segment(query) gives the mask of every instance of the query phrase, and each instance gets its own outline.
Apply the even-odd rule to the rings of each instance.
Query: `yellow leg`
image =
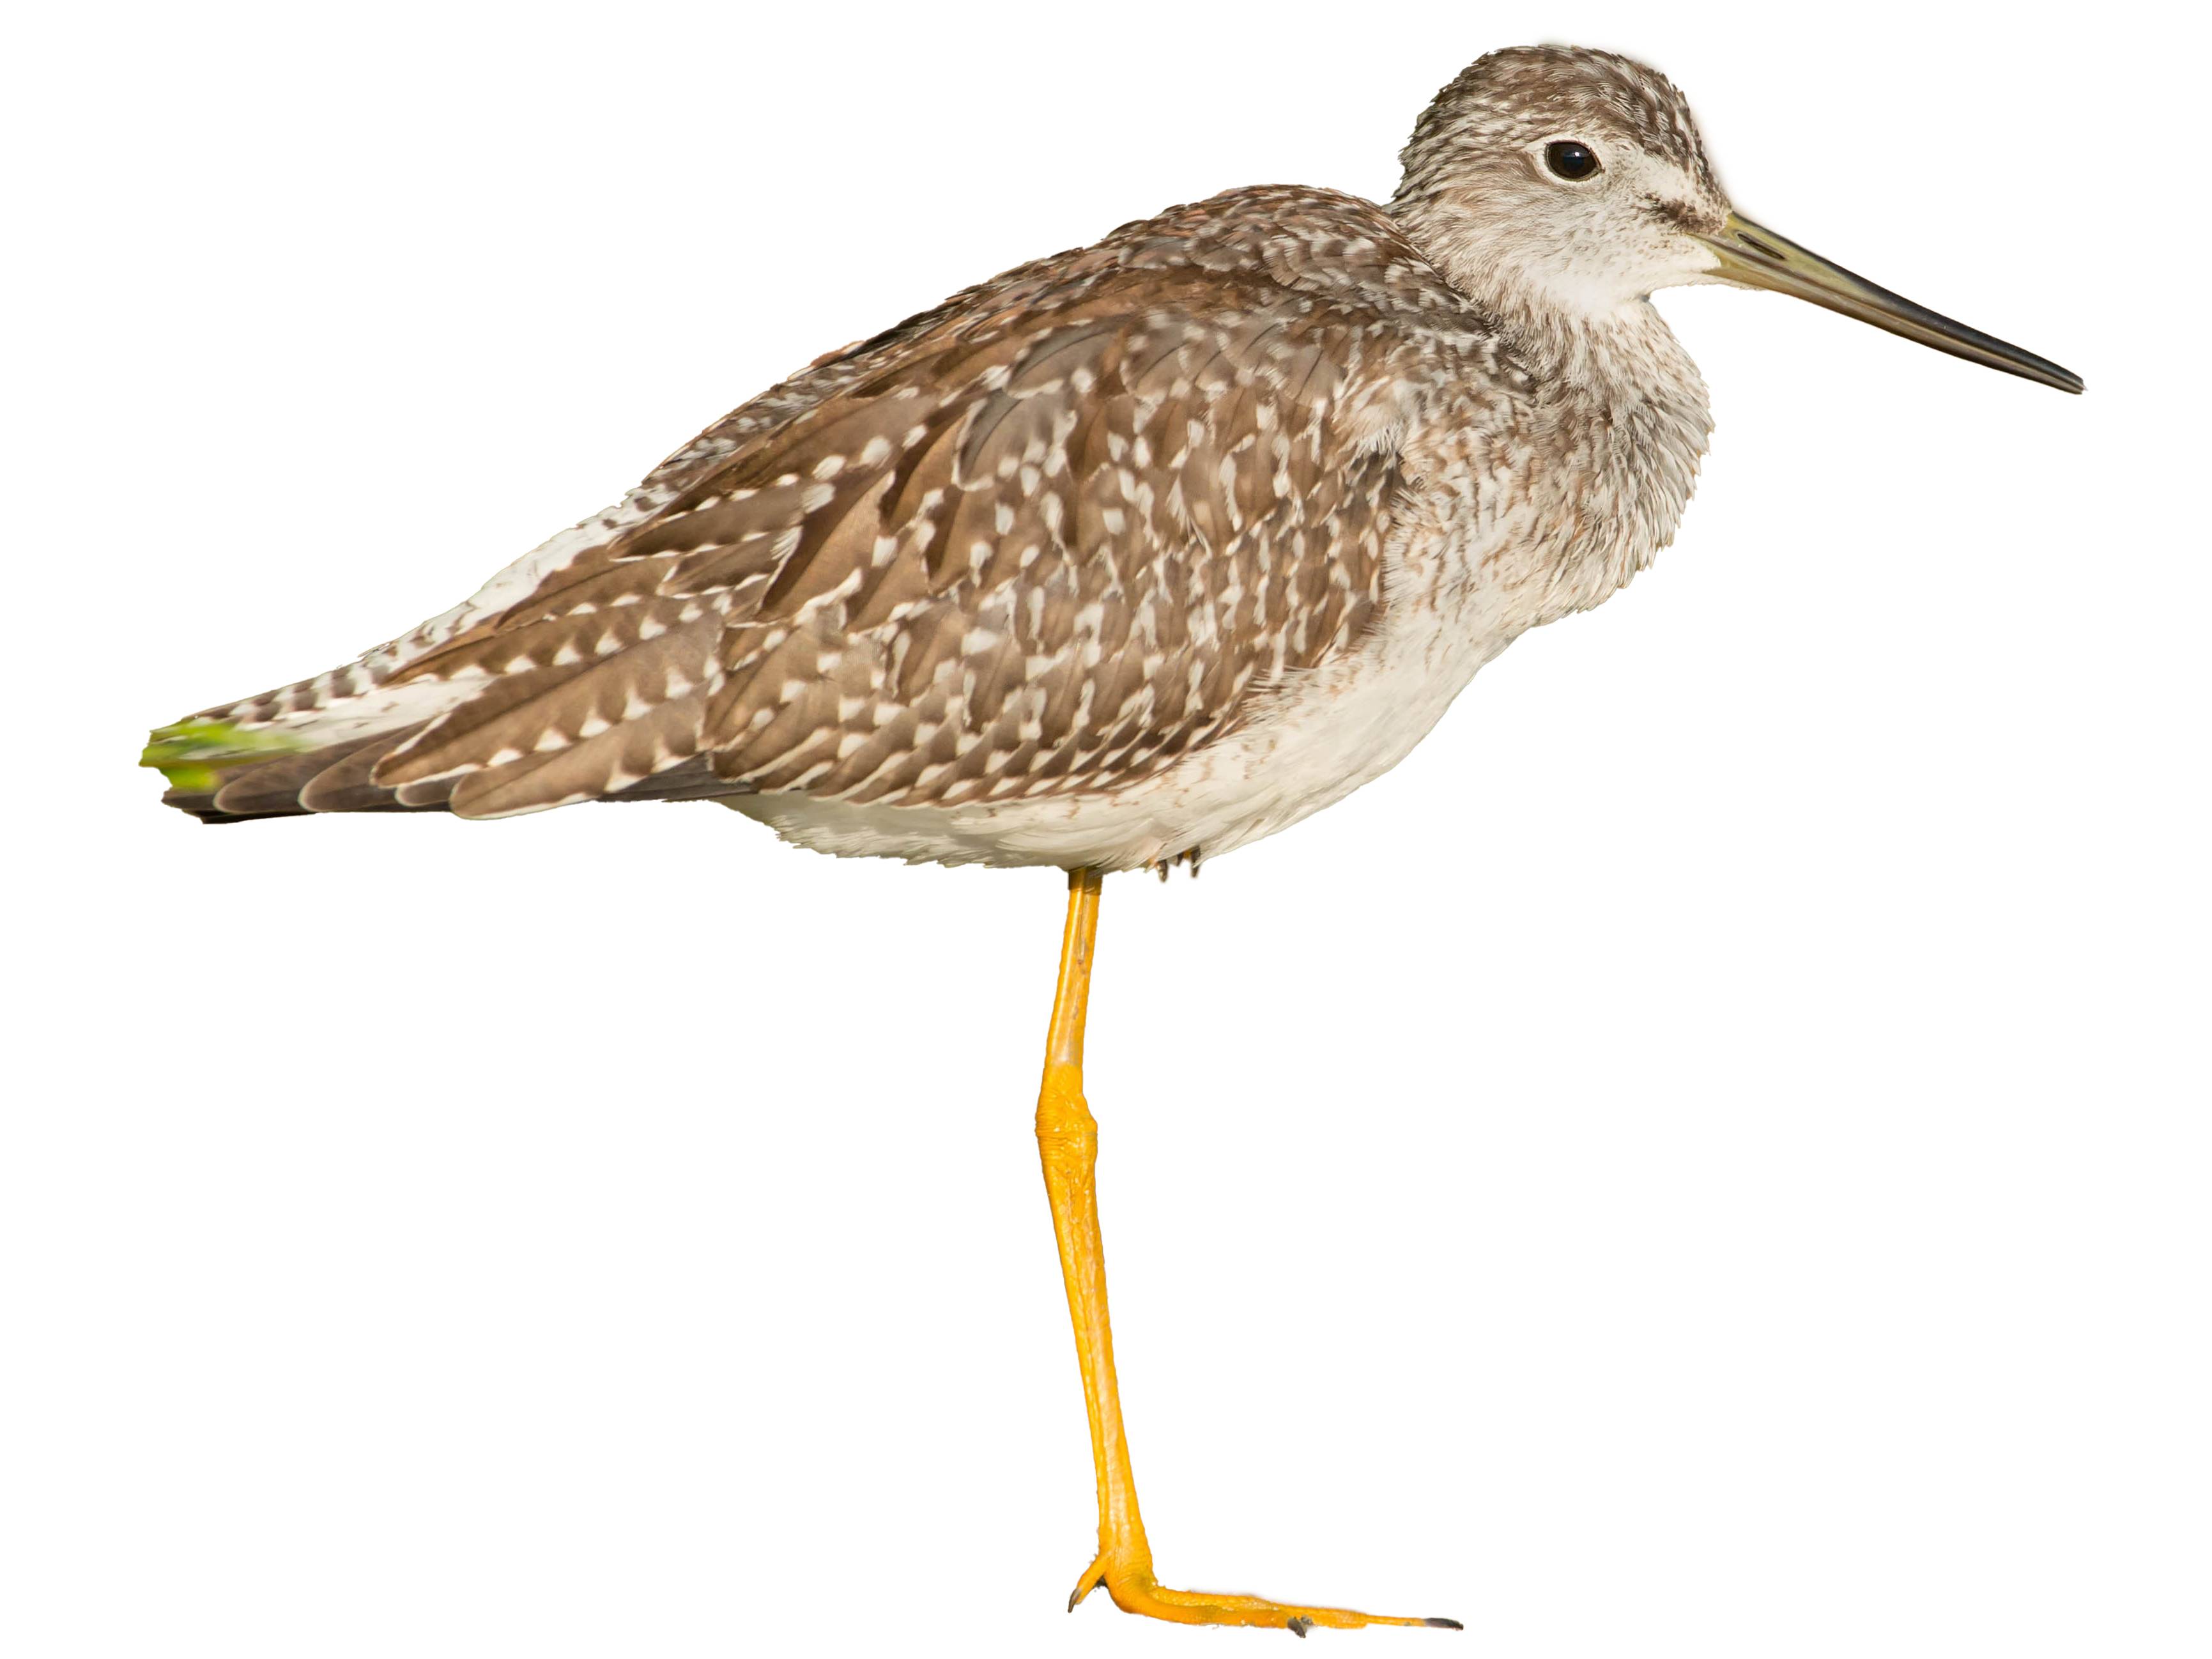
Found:
[[[1178,1591],[1158,1585],[1139,1510],[1119,1402],[1095,1188],[1097,1124],[1085,1103],[1082,1084],[1083,1036],[1100,890],[1098,872],[1079,869],[1070,875],[1070,900],[1036,1119],[1037,1133],[1084,1383],[1094,1457],[1099,1511],[1099,1553],[1080,1577],[1068,1604],[1071,1609],[1101,1583],[1121,1610],[1179,1623],[1286,1627],[1302,1638],[1311,1626],[1348,1628],[1376,1624],[1460,1628],[1450,1620],[1377,1616],[1338,1608],[1278,1603],[1251,1596]]]

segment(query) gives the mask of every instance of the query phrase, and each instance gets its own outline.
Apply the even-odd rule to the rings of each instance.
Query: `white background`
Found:
[[[447,605],[770,380],[996,269],[1231,184],[1292,179],[1388,195],[1396,149],[1427,96],[1480,51],[1535,37],[1628,49],[1675,76],[1746,210],[1875,278],[2082,371],[2081,400],[1979,370],[1777,298],[1708,289],[1662,298],[1715,391],[1716,446],[1678,544],[1607,608],[1522,641],[1401,769],[1325,816],[1172,885],[1108,884],[1091,1048],[1119,1346],[1140,1483],[1167,1580],[1463,1619],[1469,1632],[1315,1638],[1441,1656],[2203,1656],[2208,1630],[2207,1089],[2201,131],[2179,126],[2203,47],[2121,6],[2063,30],[1972,7],[1375,6],[307,8],[82,6],[15,38],[9,104],[9,1115],[0,1160],[2,1650],[25,1657],[1164,1653],[1235,1644],[1062,1602],[1092,1543],[1085,1425],[1030,1123],[1061,898],[1054,874],[915,870],[805,855],[713,805],[571,811],[492,825],[367,817],[208,830],[161,810],[132,758],[147,726],[334,664]]]

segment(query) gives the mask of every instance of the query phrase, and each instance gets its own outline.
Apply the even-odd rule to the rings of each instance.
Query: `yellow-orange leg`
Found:
[[[1084,1030],[1100,890],[1097,871],[1071,872],[1069,904],[1036,1125],[1083,1377],[1092,1443],[1099,1510],[1099,1553],[1080,1577],[1068,1603],[1071,1609],[1102,1583],[1121,1610],[1179,1623],[1285,1627],[1302,1637],[1313,1626],[1349,1628],[1374,1624],[1460,1628],[1450,1620],[1377,1616],[1340,1608],[1279,1603],[1252,1596],[1177,1591],[1158,1583],[1139,1509],[1120,1407],[1095,1188],[1097,1125],[1084,1097],[1082,1080]]]

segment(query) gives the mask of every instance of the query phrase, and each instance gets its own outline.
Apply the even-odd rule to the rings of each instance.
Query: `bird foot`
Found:
[[[1148,1568],[1121,1568],[1100,1557],[1086,1567],[1068,1601],[1071,1613],[1092,1589],[1103,1587],[1121,1611],[1182,1624],[1285,1628],[1302,1638],[1314,1627],[1351,1629],[1372,1624],[1461,1629],[1460,1622],[1448,1619],[1376,1615],[1347,1609],[1279,1603],[1255,1596],[1175,1590],[1158,1585]]]

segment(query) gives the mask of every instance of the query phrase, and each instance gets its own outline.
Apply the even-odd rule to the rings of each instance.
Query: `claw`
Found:
[[[1302,1616],[1294,1616],[1287,1621],[1287,1628],[1296,1636],[1303,1640],[1313,1626],[1313,1620]]]
[[[1422,1622],[1427,1627],[1455,1630],[1462,1630],[1465,1628],[1462,1622],[1449,1618],[1432,1617],[1425,1619]]]

